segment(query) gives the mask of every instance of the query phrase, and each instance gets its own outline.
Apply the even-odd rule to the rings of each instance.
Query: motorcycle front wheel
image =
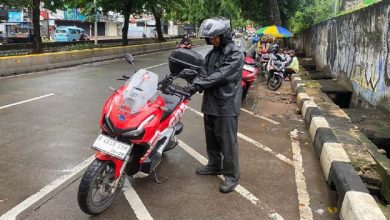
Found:
[[[243,89],[242,96],[242,101],[243,101],[247,98],[248,92],[250,86],[246,85],[246,86],[241,89]]]
[[[273,91],[277,90],[281,85],[283,80],[281,79],[283,78],[278,75],[274,74],[272,74],[268,80],[267,85],[270,90]]]
[[[115,171],[115,167],[111,161],[103,161],[95,159],[84,174],[81,180],[78,192],[78,204],[82,211],[88,214],[93,215],[97,215],[101,213],[110,207],[116,197],[119,193],[121,187],[119,187],[112,193],[112,188],[114,187],[115,177],[114,173]]]

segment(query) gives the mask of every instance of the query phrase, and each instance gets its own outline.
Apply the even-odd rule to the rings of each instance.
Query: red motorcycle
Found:
[[[156,73],[143,69],[138,70],[131,78],[124,75],[122,80],[127,80],[126,84],[117,89],[112,89],[113,93],[106,101],[103,107],[100,122],[101,133],[91,147],[96,150],[96,158],[88,168],[82,177],[78,192],[78,203],[82,211],[88,214],[95,215],[99,214],[111,206],[113,202],[123,187],[126,177],[145,177],[153,172],[157,182],[162,183],[158,180],[155,170],[157,166],[161,161],[163,153],[174,148],[177,144],[176,137],[183,131],[183,125],[180,121],[187,107],[190,98],[190,94],[185,93],[182,87],[173,84],[174,79],[181,78],[190,83],[197,76],[191,75],[182,75],[181,70],[185,68],[200,69],[203,62],[203,57],[194,51],[185,49],[176,49],[169,57],[170,74],[159,82]],[[125,58],[134,68],[134,60],[131,54],[126,54]]]
[[[252,57],[248,56],[245,56],[244,60],[244,64],[242,74],[242,87],[243,91],[242,96],[242,100],[245,100],[247,96],[249,90],[253,84],[256,80],[259,75],[259,69],[255,61]]]

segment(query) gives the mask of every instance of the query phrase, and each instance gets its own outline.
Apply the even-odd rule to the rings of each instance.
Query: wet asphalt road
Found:
[[[314,153],[307,130],[302,121],[289,119],[273,118],[281,124],[275,124],[242,111],[239,121],[239,131],[243,137],[239,139],[241,176],[240,185],[258,199],[256,206],[248,198],[236,192],[225,194],[219,192],[220,178],[213,176],[197,176],[194,169],[202,164],[192,155],[179,146],[166,154],[157,169],[158,175],[169,177],[168,181],[163,184],[155,183],[153,177],[131,180],[132,185],[150,216],[154,219],[271,219],[272,214],[280,215],[285,219],[298,219],[311,212],[312,217],[306,219],[337,219],[337,214],[329,209],[335,206],[334,193],[330,191],[325,182],[319,162]],[[12,208],[91,156],[95,152],[89,148],[99,133],[98,121],[102,105],[111,92],[106,87],[119,87],[124,82],[115,80],[123,74],[131,72],[131,67],[123,60],[110,61],[42,72],[13,78],[0,79],[0,213],[2,215]],[[84,214],[79,208],[77,202],[77,191],[80,178],[25,218],[27,219],[143,219],[136,208],[122,193],[116,200],[113,206],[101,215],[94,217]],[[206,157],[202,117],[192,110],[187,110],[183,120],[184,130],[179,139],[197,152]],[[168,72],[167,58],[170,51],[163,52],[135,57],[137,68],[145,68],[160,65],[149,69],[161,77]],[[297,140],[302,158],[303,175],[304,179],[299,179],[298,169],[294,164],[298,152],[293,152],[291,133],[295,129],[299,130]],[[302,211],[303,204],[302,191],[298,190],[302,183],[298,180],[303,180],[309,201],[309,210]],[[200,111],[202,95],[196,94],[189,104],[191,108]],[[54,94],[44,98],[25,103],[4,108],[1,107],[14,103],[49,94]],[[197,47],[196,51],[205,54],[210,47]],[[287,159],[281,160],[275,155],[282,155]],[[270,113],[276,109],[263,108]],[[250,106],[247,102],[243,107]],[[264,150],[267,146],[271,151]]]

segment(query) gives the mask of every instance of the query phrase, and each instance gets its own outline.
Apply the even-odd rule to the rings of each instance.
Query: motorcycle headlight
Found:
[[[139,125],[137,129],[122,133],[120,137],[129,138],[135,139],[136,138],[141,139],[145,132],[145,131],[144,127],[151,121],[153,120],[155,116],[153,115],[152,115],[147,118]]]
[[[126,138],[132,138],[134,139],[139,138],[139,139],[144,135],[145,131],[144,129],[139,129],[141,130],[136,129],[138,130],[129,131],[121,134],[121,137]]]

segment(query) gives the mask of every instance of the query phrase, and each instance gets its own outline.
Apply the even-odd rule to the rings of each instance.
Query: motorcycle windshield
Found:
[[[154,97],[157,91],[158,81],[158,77],[155,73],[142,69],[140,69],[126,82],[125,87],[123,94],[123,98],[122,102],[125,107],[129,110],[131,114],[137,113],[141,108],[145,106],[150,99]]]

